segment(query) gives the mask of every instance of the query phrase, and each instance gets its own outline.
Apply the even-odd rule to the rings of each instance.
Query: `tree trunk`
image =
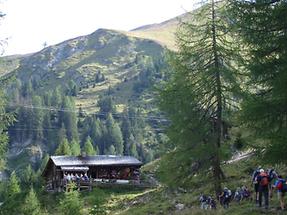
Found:
[[[212,0],[212,43],[214,60],[216,84],[216,97],[217,103],[215,121],[216,119],[216,125],[215,133],[216,137],[214,157],[213,165],[214,183],[215,188],[215,192],[218,193],[221,191],[221,179],[222,171],[220,167],[220,161],[219,150],[221,145],[221,141],[222,119],[222,95],[220,71],[220,60],[218,54],[217,45],[216,34],[215,15],[214,0]]]

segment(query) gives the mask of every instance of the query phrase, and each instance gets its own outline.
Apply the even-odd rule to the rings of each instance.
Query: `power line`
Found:
[[[10,128],[7,130],[12,131],[28,131],[26,130],[33,131],[39,131],[54,130],[58,130],[61,128],[48,128],[38,129],[34,128],[36,129],[32,128]],[[159,129],[133,129],[131,130],[138,131],[165,131],[165,129],[161,129],[157,128]]]
[[[9,103],[8,106],[13,107],[21,107],[29,109],[35,109],[51,111],[66,112],[75,113],[79,113],[79,111],[63,108],[59,108],[51,107],[28,105],[13,103]],[[161,117],[155,116],[145,116],[137,114],[139,115],[137,116],[124,116],[123,113],[111,113],[114,116],[118,117],[137,118],[142,118],[150,120],[158,120],[168,122],[170,121],[166,119]],[[109,112],[94,113],[90,113],[88,114],[84,112],[85,115],[105,116],[108,114],[109,114]]]

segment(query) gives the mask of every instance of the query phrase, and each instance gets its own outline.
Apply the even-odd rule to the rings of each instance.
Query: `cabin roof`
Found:
[[[140,166],[143,164],[139,160],[131,156],[126,156],[106,155],[98,155],[94,156],[51,156],[51,160],[53,161],[56,166],[96,166],[115,165],[135,165]]]

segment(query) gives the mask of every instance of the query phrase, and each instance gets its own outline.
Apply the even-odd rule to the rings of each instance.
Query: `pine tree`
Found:
[[[33,91],[32,84],[30,80],[29,81],[24,83],[21,90],[22,94],[22,96],[26,98],[31,97],[32,97]]]
[[[77,121],[77,113],[76,115],[74,100],[70,97],[64,96],[66,97],[63,97],[62,105],[61,108],[65,111],[60,112],[60,121],[65,125],[67,137],[70,142],[73,138],[74,139],[78,140],[79,138],[78,134]]]
[[[111,96],[107,96],[105,97],[101,97],[98,102],[98,105],[100,109],[100,113],[102,113],[106,116],[109,113],[114,113],[115,111],[115,107],[113,99]]]
[[[56,150],[55,154],[58,155],[71,155],[71,150],[70,145],[67,139],[65,138],[64,138]]]
[[[22,211],[24,215],[37,215],[41,214],[41,209],[39,201],[33,188],[31,188],[24,201],[24,204],[22,208]]]
[[[286,89],[287,81],[287,33],[286,29],[287,23],[287,6],[286,1],[281,0],[267,1],[245,1],[240,0],[236,1],[232,1],[230,11],[233,16],[233,21],[236,26],[239,33],[246,48],[244,53],[242,53],[245,59],[245,65],[249,75],[249,81],[247,85],[247,95],[242,105],[242,110],[241,119],[250,130],[253,131],[253,136],[265,140],[259,142],[266,143],[258,147],[267,160],[277,163],[280,161],[285,162],[287,159],[285,155],[287,148],[286,142],[287,134],[287,126],[286,122],[287,114],[286,110],[287,98],[287,93]]]
[[[35,179],[35,173],[30,164],[24,169],[22,177],[22,180],[20,180],[26,184],[26,185],[30,185],[34,183]]]
[[[128,113],[126,109],[124,112],[124,116],[122,120],[121,129],[123,137],[124,147],[124,155],[128,155],[129,153],[129,149],[128,142],[131,135],[132,135],[131,130],[131,124],[128,117]]]
[[[106,151],[105,149],[105,154],[108,155],[115,155],[116,154],[116,150],[114,146],[112,145],[110,145]]]
[[[42,140],[43,136],[43,112],[39,107],[43,106],[41,97],[39,96],[33,96],[32,99],[33,107],[35,107],[33,110],[32,114],[32,118],[30,118],[31,124],[32,124],[33,132],[33,140],[38,141]]]
[[[42,124],[43,130],[43,136],[44,142],[48,147],[49,154],[50,153],[54,152],[57,146],[57,141],[58,143],[57,136],[57,132],[54,132],[56,131],[52,129],[51,113],[50,112],[46,112],[43,118],[43,126]]]
[[[4,169],[5,165],[5,158],[6,158],[5,154],[7,150],[8,136],[6,130],[9,125],[14,121],[14,116],[10,114],[6,113],[5,107],[6,103],[6,99],[5,99],[3,94],[1,90],[0,91],[0,170]]]
[[[136,142],[134,136],[131,134],[128,140],[128,145],[127,143],[128,149],[128,154],[126,155],[132,155],[130,156],[138,157],[137,147],[136,146]]]
[[[8,198],[12,198],[17,194],[21,192],[21,191],[18,178],[16,175],[16,174],[14,171],[12,172],[7,185],[6,196]]]
[[[71,145],[71,154],[75,156],[79,156],[81,154],[81,150],[80,143],[78,141],[74,140],[72,140]]]
[[[112,114],[109,114],[107,118],[107,126],[109,141],[110,144],[114,146],[116,150],[116,154],[121,155],[123,154],[123,139],[121,131],[119,125],[115,121],[113,118]]]
[[[238,50],[236,43],[232,43],[228,28],[229,20],[223,9],[227,6],[222,2],[211,0],[206,3],[198,10],[193,12],[193,18],[191,22],[181,22],[177,36],[177,43],[179,51],[170,58],[170,62],[174,72],[168,82],[163,88],[161,92],[161,108],[166,111],[172,122],[171,128],[169,134],[172,143],[171,148],[175,149],[178,158],[186,159],[185,161],[176,159],[177,165],[183,166],[182,162],[189,167],[184,172],[189,175],[192,175],[191,169],[188,169],[191,164],[197,162],[204,163],[206,168],[212,167],[215,192],[220,192],[221,188],[221,181],[224,176],[220,166],[221,160],[220,154],[222,150],[222,144],[224,140],[222,136],[222,132],[223,122],[229,120],[229,116],[235,105],[234,99],[239,90],[238,77],[235,63],[239,56],[237,56]],[[174,170],[175,175],[178,170]]]
[[[51,99],[51,106],[55,108],[60,107],[62,100],[62,91],[60,87],[55,87],[57,88],[53,91]]]
[[[66,192],[63,199],[60,202],[60,210],[61,214],[66,215],[79,215],[83,214],[82,212],[83,204],[82,200],[80,197],[78,192],[76,191],[69,191],[71,192]]]
[[[95,118],[92,121],[91,125],[90,128],[91,126],[90,134],[89,134],[93,141],[94,146],[97,143],[101,142],[101,141],[103,134],[101,129],[101,125],[100,125],[101,123],[99,119]]]
[[[95,155],[96,152],[92,144],[91,138],[88,136],[84,145],[84,151],[86,154],[87,155]]]

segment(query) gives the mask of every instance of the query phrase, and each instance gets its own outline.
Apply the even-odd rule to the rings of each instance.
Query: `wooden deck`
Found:
[[[157,185],[148,181],[144,181],[126,180],[106,179],[94,179],[92,180],[88,181],[68,182],[64,182],[66,181],[62,180],[59,182],[54,183],[54,184],[58,184],[58,186],[54,186],[50,184],[51,185],[48,184],[46,188],[47,191],[56,192],[60,192],[69,190],[72,186],[74,186],[80,191],[90,191],[94,188],[92,187],[109,188],[120,188],[118,187],[125,188],[153,188],[157,187]]]

